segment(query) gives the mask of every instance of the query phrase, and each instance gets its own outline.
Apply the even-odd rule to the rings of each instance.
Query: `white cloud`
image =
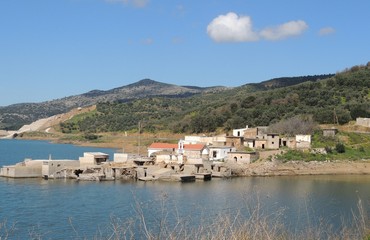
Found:
[[[238,16],[235,12],[230,12],[225,15],[220,15],[211,21],[211,22],[207,27],[207,32],[210,38],[216,42],[241,42],[256,41],[261,39],[270,40],[279,40],[298,35],[302,34],[309,26],[302,20],[292,21],[273,27],[269,27],[262,30],[258,32],[253,30],[253,26],[252,22],[251,17],[247,16]]]
[[[230,12],[225,15],[221,15],[212,20],[212,22],[208,25],[207,30],[208,35],[216,42],[239,42],[254,41],[258,40],[258,35],[253,31],[251,18],[248,16],[239,16],[232,12]]]
[[[116,3],[131,4],[136,7],[142,8],[148,5],[149,1],[150,0],[103,0],[110,3]]]
[[[308,26],[304,21],[300,20],[296,21],[292,21],[273,27],[266,28],[260,32],[261,37],[262,37],[267,40],[278,40],[287,38],[292,36],[296,36],[302,34],[308,27]]]
[[[321,36],[330,35],[335,33],[335,29],[331,27],[326,27],[319,30],[319,35]]]

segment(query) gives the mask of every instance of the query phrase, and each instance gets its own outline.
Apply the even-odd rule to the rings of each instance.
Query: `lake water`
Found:
[[[339,232],[343,221],[349,223],[357,213],[359,199],[365,209],[365,215],[370,216],[370,176],[311,176],[289,177],[259,177],[224,179],[216,179],[206,182],[183,183],[173,182],[149,182],[131,181],[87,182],[68,180],[17,179],[0,178],[0,240],[14,223],[15,227],[8,239],[27,239],[31,238],[54,239],[90,239],[96,236],[108,236],[112,231],[112,222],[125,222],[140,215],[144,216],[149,229],[156,228],[164,211],[170,225],[178,216],[189,221],[191,226],[198,226],[223,215],[233,215],[239,213],[246,218],[250,210],[260,203],[263,214],[270,215],[280,212],[280,219],[290,231],[298,231],[308,226],[316,226],[322,220]],[[113,149],[89,148],[63,144],[53,144],[43,141],[11,140],[0,140],[0,165],[13,164],[27,158],[49,158],[49,154],[55,159],[76,159],[87,151],[98,151],[109,153],[112,159]],[[133,228],[135,232],[138,226],[134,223]],[[7,223],[5,228],[1,223]]]

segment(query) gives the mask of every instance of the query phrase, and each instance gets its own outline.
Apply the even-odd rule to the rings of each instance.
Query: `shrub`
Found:
[[[335,148],[338,153],[344,153],[345,152],[345,148],[344,144],[340,143],[337,143]]]

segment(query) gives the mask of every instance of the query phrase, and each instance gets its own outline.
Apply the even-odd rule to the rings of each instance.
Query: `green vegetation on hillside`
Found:
[[[63,131],[70,129],[86,132],[99,132],[122,131],[137,129],[140,121],[142,130],[152,132],[164,130],[181,133],[193,133],[214,132],[218,129],[227,130],[243,127],[247,124],[251,126],[257,126],[274,124],[283,119],[289,119],[298,115],[310,115],[317,123],[336,123],[343,124],[360,117],[370,117],[370,100],[369,96],[370,78],[370,63],[366,66],[357,66],[324,80],[308,81],[292,86],[266,90],[252,84],[215,93],[206,93],[186,98],[176,99],[161,97],[155,97],[140,99],[122,103],[118,102],[102,103],[97,104],[97,112],[91,116],[85,117],[79,120],[73,119],[61,126]]]
[[[326,153],[322,153],[311,151],[288,150],[284,153],[278,156],[277,158],[285,162],[288,161],[313,161],[352,160],[356,160],[369,159],[370,153],[370,134],[361,133],[345,132],[340,132],[334,137],[324,137],[321,131],[316,131],[312,138],[312,148],[324,148]]]

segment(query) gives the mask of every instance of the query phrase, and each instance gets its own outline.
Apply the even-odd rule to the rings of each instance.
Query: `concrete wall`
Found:
[[[26,178],[41,177],[42,175],[42,165],[43,161],[41,160],[26,160],[26,161],[10,166],[5,166],[0,169],[0,176],[6,177],[19,178]]]

